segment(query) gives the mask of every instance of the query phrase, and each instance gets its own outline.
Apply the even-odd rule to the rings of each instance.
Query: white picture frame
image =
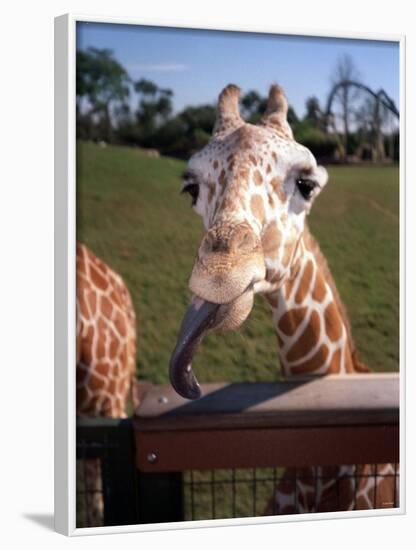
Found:
[[[229,28],[207,26],[206,29],[262,32],[278,34],[393,41],[400,43],[400,79],[401,101],[400,132],[400,288],[401,323],[400,330],[400,453],[401,457],[400,490],[400,507],[393,510],[369,510],[361,512],[337,512],[321,514],[274,517],[198,521],[174,523],[87,528],[76,528],[75,461],[75,419],[75,379],[76,353],[75,309],[76,179],[75,131],[75,76],[76,22],[85,22],[169,26],[188,28],[179,21],[172,21],[167,25],[155,21],[127,18],[105,17],[67,14],[55,18],[55,408],[55,528],[57,532],[69,536],[207,527],[230,525],[242,525],[361,516],[396,515],[405,513],[405,456],[404,452],[405,408],[404,287],[404,275],[405,175],[404,170],[405,114],[404,73],[405,37],[400,35],[353,34],[347,33],[305,32],[299,29],[293,30],[274,28],[267,22],[263,28]]]

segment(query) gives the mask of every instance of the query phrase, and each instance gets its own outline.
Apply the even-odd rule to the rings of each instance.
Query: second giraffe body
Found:
[[[132,300],[128,288],[121,277],[84,245],[79,243],[76,250],[77,300],[77,325],[76,408],[77,416],[92,417],[126,417],[128,398],[132,396],[133,404],[137,406],[137,389],[135,381],[136,341],[136,318]],[[85,496],[83,513],[85,526],[101,526],[104,520],[104,509],[101,465],[99,459],[80,460],[77,471],[78,492],[83,489]]]

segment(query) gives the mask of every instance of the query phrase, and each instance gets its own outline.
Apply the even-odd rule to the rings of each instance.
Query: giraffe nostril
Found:
[[[240,234],[237,239],[235,244],[236,248],[241,249],[239,250],[244,250],[253,248],[254,244],[254,238],[251,232],[247,230]]]
[[[213,240],[211,244],[211,250],[212,252],[216,252],[220,251],[223,247],[221,241],[218,239],[214,240]]]
[[[205,236],[201,245],[200,251],[205,254],[214,253],[234,253],[252,251],[256,245],[256,237],[252,229],[244,225],[235,224],[237,225],[225,225],[211,229]]]
[[[207,253],[216,252],[224,252],[228,250],[228,244],[226,240],[220,236],[216,235],[208,234],[204,240],[202,247],[203,252]]]

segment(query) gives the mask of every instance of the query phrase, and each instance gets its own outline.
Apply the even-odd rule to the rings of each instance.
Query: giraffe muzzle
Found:
[[[176,346],[172,354],[169,366],[169,372],[171,384],[178,394],[187,399],[198,399],[201,395],[201,391],[200,386],[192,370],[192,359],[206,332],[210,329],[214,328],[218,321],[217,315],[220,305],[209,302],[195,296],[189,306],[181,325]]]

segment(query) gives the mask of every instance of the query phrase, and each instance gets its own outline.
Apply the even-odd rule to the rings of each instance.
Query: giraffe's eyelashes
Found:
[[[187,193],[191,196],[192,200],[192,206],[195,206],[198,199],[199,193],[199,185],[196,183],[186,183],[183,188],[181,192],[182,193]]]
[[[310,200],[312,196],[313,192],[318,185],[317,182],[314,181],[310,179],[304,178],[298,178],[296,181],[296,186],[302,197],[306,200]]]

